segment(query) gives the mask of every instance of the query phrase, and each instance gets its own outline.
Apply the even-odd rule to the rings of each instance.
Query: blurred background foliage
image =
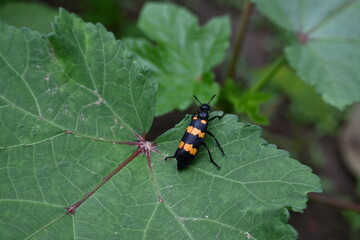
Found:
[[[261,93],[248,90],[259,77],[277,62],[289,37],[280,29],[275,26],[254,7],[241,54],[236,66],[236,76],[233,82],[225,77],[228,60],[215,68],[215,78],[221,86],[221,93],[217,108],[229,112],[240,114],[242,121],[249,121],[263,126],[265,139],[290,152],[293,157],[312,167],[315,173],[323,179],[324,193],[322,197],[311,196],[308,208],[304,214],[293,213],[290,222],[299,233],[299,239],[360,239],[360,206],[352,202],[359,202],[360,190],[359,180],[360,172],[360,134],[354,134],[360,126],[360,107],[355,104],[342,112],[325,103],[313,87],[299,79],[293,69],[286,64],[282,64],[273,76],[271,81]],[[146,0],[46,0],[30,1],[0,0],[0,20],[16,27],[28,27],[46,35],[51,32],[51,23],[61,7],[77,14],[86,21],[95,23],[100,22],[119,39],[127,37],[145,37],[136,25],[139,13]],[[231,42],[234,41],[245,1],[237,0],[202,0],[196,1],[186,0],[173,2],[185,7],[198,16],[202,25],[215,16],[229,14],[232,22]],[[198,107],[193,106],[183,112],[176,111],[157,118],[150,133],[151,140],[173,126],[182,119],[185,113],[194,113]],[[234,49],[231,45],[229,53]]]

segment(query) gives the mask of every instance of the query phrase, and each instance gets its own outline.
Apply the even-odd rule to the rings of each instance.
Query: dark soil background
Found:
[[[311,167],[315,173],[324,180],[324,193],[325,199],[346,200],[350,202],[355,202],[360,199],[356,194],[356,180],[345,165],[341,154],[338,136],[343,123],[339,123],[338,131],[328,135],[318,134],[314,126],[301,124],[290,118],[287,112],[291,103],[289,99],[284,98],[282,106],[277,108],[270,116],[270,124],[264,127],[264,138],[268,141],[275,144],[280,148],[288,150],[292,157]],[[37,0],[54,8],[62,7],[79,15],[86,21],[102,23],[119,38],[126,36],[142,36],[135,26],[139,12],[145,1],[141,0],[107,0],[103,1],[97,0]],[[316,201],[317,197],[313,198],[308,202],[308,206],[304,213],[291,213],[289,222],[298,232],[300,240],[323,240],[360,239],[359,231],[352,230],[351,220],[344,215],[344,210]],[[246,68],[251,69],[263,67],[282,54],[282,50],[286,43],[279,30],[266,19],[255,7],[250,20],[250,24],[240,58],[240,63],[246,65],[238,67],[244,71],[239,73],[239,77],[246,77]],[[201,24],[205,23],[212,17],[227,14],[231,15],[233,30],[233,42],[241,14],[242,0],[202,0],[194,1],[186,0],[174,2],[185,7],[198,16]],[[185,112],[176,112],[154,119],[154,124],[147,138],[152,140],[174,126],[183,118],[186,113],[193,113],[197,111],[195,105]],[[223,84],[223,78],[226,67],[222,65],[214,69],[219,83]],[[313,160],[312,149],[316,148],[322,159],[320,163]],[[292,143],[289,139],[297,139],[296,143]]]

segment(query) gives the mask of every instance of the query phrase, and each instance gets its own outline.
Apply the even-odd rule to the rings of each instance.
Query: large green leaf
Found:
[[[158,147],[162,154],[152,154],[152,171],[148,170],[144,156],[134,160],[102,187],[77,210],[75,215],[65,215],[65,206],[70,206],[94,188],[110,172],[133,152],[135,148],[94,139],[134,141],[134,132],[147,132],[152,123],[156,85],[133,57],[129,57],[122,45],[100,25],[87,24],[63,10],[53,25],[55,31],[49,39],[27,29],[17,29],[1,23],[0,68],[0,224],[0,234],[3,239],[200,239],[294,239],[297,233],[287,224],[288,210],[300,211],[305,208],[306,194],[311,191],[320,191],[319,179],[309,168],[290,158],[287,152],[277,149],[260,138],[260,128],[239,122],[235,116],[228,115],[211,123],[209,130],[215,134],[227,153],[223,157],[211,138],[205,138],[215,159],[223,168],[218,171],[209,161],[206,152],[202,148],[193,164],[185,171],[177,172],[175,160],[163,161],[165,156],[173,154],[188,122],[189,117],[157,139]],[[65,134],[69,130],[78,134]]]
[[[211,147],[212,154],[215,160],[222,168],[218,170],[210,163],[206,150],[202,149],[188,171],[178,172],[175,167],[175,161],[164,163],[160,161],[154,165],[156,182],[168,212],[173,220],[177,219],[180,226],[177,233],[187,239],[296,239],[296,233],[286,222],[288,218],[288,208],[298,212],[305,208],[306,193],[310,191],[321,191],[318,177],[312,174],[309,168],[290,158],[286,151],[280,150],[260,138],[261,132],[260,128],[252,125],[238,122],[236,115],[225,115],[224,120],[212,122],[209,130],[217,137],[225,152],[224,158],[212,139],[208,136],[205,140]],[[189,121],[189,117],[174,128],[161,136],[157,141],[161,143],[158,147],[167,155],[172,155]]]
[[[131,149],[121,146],[92,141],[89,137],[105,138],[111,140],[134,140],[134,132],[147,132],[152,124],[156,83],[148,78],[147,73],[138,63],[136,58],[129,57],[127,52],[117,40],[100,25],[87,24],[65,11],[61,11],[54,24],[55,32],[49,41],[38,33],[25,29],[17,29],[0,23],[1,41],[0,54],[0,155],[1,235],[3,239],[22,239],[40,229],[64,213],[64,206],[72,204],[102,179],[122,159],[128,156]],[[79,227],[77,220],[68,217],[50,229],[44,229],[45,239],[57,239],[56,236],[63,236],[62,240],[79,237],[72,225]],[[82,138],[66,135],[65,130],[71,130],[88,138]],[[95,230],[107,221],[103,221]]]
[[[360,28],[359,24],[360,20],[360,2],[353,0],[320,0],[316,1],[306,0],[279,0],[275,1],[259,0],[252,0],[258,4],[259,9],[278,25],[293,33],[296,38],[286,49],[286,54],[290,64],[294,67],[301,78],[308,83],[315,86],[316,90],[321,94],[325,101],[342,110],[347,105],[360,100]]]
[[[211,19],[205,26],[200,27],[197,18],[185,9],[169,3],[147,3],[141,12],[138,26],[156,45],[147,40],[141,39],[126,39],[126,46],[140,57],[144,62],[154,73],[154,78],[158,81],[159,89],[156,111],[157,115],[164,114],[176,109],[185,110],[192,102],[192,95],[195,94],[201,99],[209,99],[214,94],[218,93],[219,89],[218,84],[214,81],[214,77],[211,71],[212,68],[223,61],[228,44],[230,33],[230,22],[228,17],[219,17]],[[176,92],[176,98],[173,97]]]

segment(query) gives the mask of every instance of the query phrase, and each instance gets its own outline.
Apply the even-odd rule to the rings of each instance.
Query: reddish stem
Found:
[[[72,134],[92,139],[92,140],[104,142],[108,142],[116,144],[124,144],[128,145],[137,146],[138,148],[131,156],[121,163],[121,164],[102,180],[102,182],[95,187],[92,191],[88,193],[81,199],[73,205],[65,208],[67,210],[65,214],[75,214],[76,209],[91,196],[101,187],[108,181],[124,167],[136,157],[141,153],[145,153],[148,165],[152,178],[153,178],[152,166],[151,165],[150,155],[151,151],[159,153],[159,152],[156,148],[156,144],[151,142],[147,142],[145,138],[145,132],[142,136],[137,133],[134,133],[138,141],[133,142],[129,141],[114,141],[97,138],[89,137],[66,129],[65,134]],[[159,201],[161,198],[159,196]]]
[[[107,176],[103,179],[101,183],[96,186],[92,191],[88,193],[81,199],[73,205],[65,208],[67,210],[66,213],[67,214],[72,213],[70,214],[75,214],[76,209],[92,195],[101,187],[108,181],[117,173],[130,162],[136,157],[143,152],[143,149],[142,148],[138,148],[131,156],[121,163]]]

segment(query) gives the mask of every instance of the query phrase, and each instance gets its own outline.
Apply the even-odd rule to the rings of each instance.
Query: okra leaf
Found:
[[[19,29],[0,23],[0,153],[0,203],[1,239],[25,239],[43,228],[42,238],[58,239],[59,235],[64,239],[75,239],[79,237],[73,226],[79,227],[76,219],[71,217],[56,221],[53,226],[45,227],[59,216],[64,215],[64,207],[75,202],[94,186],[134,150],[132,148],[90,140],[94,138],[121,141],[130,141],[135,139],[134,133],[147,132],[152,125],[155,96],[157,85],[148,75],[148,71],[140,65],[137,58],[129,54],[122,44],[100,24],[95,25],[87,23],[62,9],[53,24],[54,33],[48,37],[27,29]],[[66,134],[66,131],[76,132],[78,136]],[[119,200],[115,198],[110,202],[114,203]]]
[[[287,224],[288,210],[301,211],[305,208],[307,192],[320,191],[319,179],[309,168],[290,158],[287,152],[277,149],[260,138],[261,128],[239,122],[234,115],[226,115],[222,119],[211,122],[209,129],[218,139],[225,151],[225,157],[220,153],[210,136],[205,138],[215,160],[223,168],[219,171],[210,163],[206,152],[202,148],[191,166],[185,171],[177,172],[175,160],[163,161],[166,156],[173,154],[189,121],[189,116],[156,140],[160,154],[151,154],[152,168],[147,167],[145,156],[141,156],[131,162],[79,207],[75,215],[65,215],[65,206],[70,206],[89,192],[134,151],[133,147],[117,144],[110,141],[135,141],[134,132],[140,133],[148,131],[152,124],[156,85],[135,57],[131,57],[121,43],[101,26],[84,22],[62,9],[53,24],[54,32],[51,36],[43,36],[28,29],[18,29],[0,23],[0,34],[2,42],[0,46],[0,206],[1,237],[5,239],[209,239],[294,239],[297,233]]]
[[[360,100],[360,57],[360,28],[358,23],[360,22],[360,1],[329,0],[313,1],[296,0],[292,1],[282,0],[275,1],[257,0],[253,0],[257,5],[259,9],[278,25],[290,32],[294,36],[293,40],[285,50],[287,58],[291,64],[296,70],[301,79],[313,86],[326,102],[342,110],[347,105]]]
[[[214,80],[214,76],[211,71],[213,67],[221,63],[224,59],[229,40],[230,32],[230,22],[228,17],[216,17],[211,19],[203,26],[199,26],[198,19],[192,14],[183,8],[170,3],[147,3],[141,12],[138,23],[138,27],[151,41],[143,39],[126,39],[126,46],[140,57],[143,62],[150,68],[159,85],[159,91],[157,99],[156,115],[165,114],[175,109],[182,110],[186,109],[192,102],[192,95],[195,94],[201,99],[210,99],[211,96],[219,92],[219,86]]]
[[[269,144],[260,137],[261,133],[260,127],[239,122],[236,116],[227,114],[220,120],[215,120],[210,124],[209,131],[215,135],[225,152],[223,157],[211,136],[206,136],[204,141],[209,145],[214,159],[222,168],[219,170],[211,164],[206,150],[202,147],[189,170],[177,172],[175,160],[171,160],[155,162],[154,167],[156,183],[164,202],[158,205],[166,205],[159,210],[166,216],[168,222],[174,222],[178,224],[177,232],[170,231],[162,233],[162,237],[170,236],[181,239],[292,239],[296,239],[296,232],[290,225],[286,224],[289,216],[288,209],[299,212],[303,210],[307,199],[306,193],[314,191],[321,191],[319,178],[311,172],[311,169],[290,158],[287,151],[276,149],[275,145]],[[167,155],[173,154],[190,119],[187,117],[184,121],[158,138],[159,149]],[[157,222],[159,218],[154,217],[151,230],[159,234],[162,230]],[[215,112],[212,116],[222,114],[219,112]]]

